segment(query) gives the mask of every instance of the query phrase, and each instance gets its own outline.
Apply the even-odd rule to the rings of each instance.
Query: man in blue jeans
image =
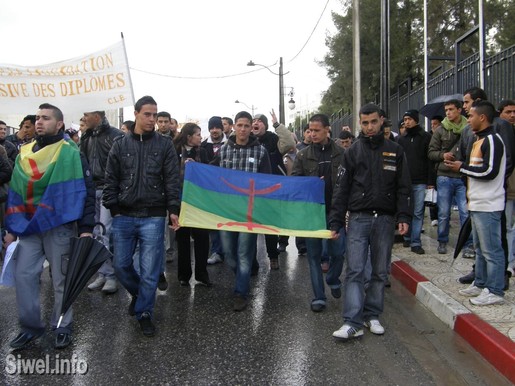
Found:
[[[246,110],[235,115],[234,132],[220,150],[220,166],[226,168],[253,173],[271,173],[270,161],[266,150],[252,133],[252,117]],[[225,261],[236,274],[236,280],[234,292],[233,311],[242,311],[247,307],[252,263],[256,252],[257,234],[252,233],[221,231],[220,232]]]
[[[135,103],[135,124],[130,128],[127,135],[115,141],[109,154],[107,163],[103,201],[104,206],[110,210],[113,217],[112,229],[115,273],[119,281],[133,297],[129,307],[129,315],[135,315],[145,336],[154,336],[155,330],[152,319],[156,291],[164,257],[164,228],[168,210],[171,227],[178,230],[179,194],[179,169],[177,155],[170,137],[163,136],[155,132],[155,126],[157,114],[157,104],[151,96],[144,96]],[[133,256],[137,245],[139,245],[139,276],[133,265]]]
[[[343,308],[344,325],[332,334],[334,338],[345,340],[362,336],[364,324],[373,334],[384,335],[384,329],[379,320],[379,315],[383,312],[384,302],[384,286],[387,275],[387,262],[392,250],[396,221],[400,235],[408,233],[408,223],[410,219],[409,200],[411,184],[403,148],[393,141],[385,140],[382,128],[384,118],[380,116],[380,110],[377,105],[369,104],[362,107],[359,114],[362,131],[357,140],[345,153],[335,188],[329,220],[332,237],[335,241],[344,230],[346,212],[350,211],[347,234],[345,286]],[[365,269],[370,251],[372,271],[366,290],[364,284]]]
[[[433,163],[428,160],[428,150],[431,139],[431,135],[419,126],[419,114],[417,110],[408,110],[403,114],[404,126],[406,129],[406,135],[398,137],[398,143],[403,147],[406,157],[412,185],[411,196],[412,220],[410,232],[404,238],[404,247],[411,247],[411,251],[417,254],[424,254],[425,252],[421,244],[421,234],[424,218],[425,207],[424,202],[426,188],[433,188],[435,177]]]
[[[467,176],[468,187],[469,207],[472,225],[472,233],[476,249],[475,276],[474,282],[467,288],[459,291],[461,295],[471,297],[470,302],[475,305],[480,306],[499,304],[504,303],[504,282],[505,262],[504,253],[501,241],[501,218],[505,205],[505,191],[506,153],[505,146],[501,137],[492,125],[495,114],[495,108],[489,101],[475,101],[469,111],[468,122],[477,139],[473,142],[471,150],[467,155],[466,162],[456,161],[445,161],[446,165],[454,171],[459,172]]]
[[[429,145],[428,156],[430,160],[437,163],[438,219],[438,254],[447,254],[447,244],[449,241],[449,226],[451,211],[451,206],[454,198],[458,207],[461,226],[465,222],[468,217],[467,201],[466,194],[466,186],[459,173],[453,171],[446,166],[444,162],[446,160],[454,161],[461,158],[459,143],[461,132],[467,124],[467,119],[461,114],[462,110],[462,104],[459,100],[453,99],[444,103],[446,117],[442,122],[434,131]],[[472,245],[472,238],[465,244],[464,257],[469,258],[474,258],[475,256]]]
[[[324,180],[325,186],[326,215],[330,211],[334,186],[336,182],[339,167],[343,159],[344,149],[329,138],[330,125],[328,117],[322,114],[314,114],[309,121],[312,144],[299,152],[296,157],[292,172],[292,176],[314,176]],[[326,308],[326,300],[321,262],[323,251],[323,240],[319,238],[306,238],[307,254],[314,297],[311,303],[311,311],[320,312]],[[345,251],[345,236],[343,232],[338,238],[327,242],[327,253],[329,257],[329,268],[325,279],[331,290],[332,297],[341,298],[341,283],[339,278],[343,267],[343,255]]]

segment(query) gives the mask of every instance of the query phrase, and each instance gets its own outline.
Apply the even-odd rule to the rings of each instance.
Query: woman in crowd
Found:
[[[189,286],[189,282],[192,275],[190,245],[190,237],[193,238],[194,244],[195,266],[195,278],[197,282],[208,287],[212,285],[207,270],[207,262],[209,250],[209,231],[205,229],[182,227],[176,231],[176,238],[178,254],[178,277],[179,281],[182,286]],[[200,127],[193,123],[186,123],[174,140],[174,144],[177,152],[180,163],[180,177],[182,186],[184,179],[185,165],[189,162],[195,162],[208,163],[208,159],[206,151],[200,145],[202,140]]]

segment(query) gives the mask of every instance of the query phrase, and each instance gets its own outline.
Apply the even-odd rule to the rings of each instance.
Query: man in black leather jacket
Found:
[[[164,255],[164,228],[168,210],[171,227],[178,230],[179,196],[180,185],[178,158],[170,137],[163,136],[155,132],[155,126],[157,114],[157,104],[151,96],[143,96],[135,105],[135,124],[130,129],[130,133],[115,141],[108,157],[103,195],[103,205],[110,210],[113,217],[112,229],[115,273],[119,281],[133,297],[129,310],[129,315],[136,315],[144,336],[152,336],[156,333],[152,321],[152,316],[155,300],[155,295]],[[139,245],[139,276],[133,265],[133,256],[137,245]]]
[[[109,152],[115,139],[123,135],[123,132],[110,125],[105,116],[105,111],[84,112],[83,119],[87,128],[85,133],[81,139],[80,148],[81,152],[85,155],[89,164],[96,192],[95,209],[95,222],[103,224],[104,233],[102,238],[107,248],[110,249],[109,241],[111,233],[112,218],[109,211],[101,203],[103,189],[105,184],[105,171]],[[99,270],[97,278],[87,286],[89,290],[101,290],[106,294],[114,294],[117,290],[117,283],[112,262],[109,258]]]
[[[360,111],[360,123],[362,130],[357,140],[345,153],[335,188],[329,220],[333,240],[338,237],[338,233],[344,231],[346,211],[350,212],[347,233],[347,262],[343,308],[344,325],[332,334],[334,338],[345,340],[363,336],[363,325],[367,326],[373,334],[381,335],[385,331],[378,319],[384,308],[384,286],[387,275],[387,266],[394,240],[395,224],[399,223],[399,234],[407,234],[410,217],[409,202],[411,183],[405,155],[402,147],[393,141],[385,140],[382,128],[383,119],[377,106],[370,104],[362,107]],[[372,273],[366,290],[364,286],[364,272],[369,253],[372,266]]]

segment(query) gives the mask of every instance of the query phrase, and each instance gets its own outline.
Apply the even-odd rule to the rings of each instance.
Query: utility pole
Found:
[[[361,106],[361,83],[360,76],[361,78],[360,63],[360,52],[359,9],[359,0],[353,0],[352,18],[353,30],[353,107],[354,125],[353,130],[356,135],[359,131],[359,110]]]

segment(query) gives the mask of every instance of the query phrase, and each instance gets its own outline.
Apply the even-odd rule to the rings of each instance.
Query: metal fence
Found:
[[[515,45],[514,45],[493,56],[486,58],[484,63],[485,79],[484,89],[492,103],[496,106],[502,99],[515,99]],[[428,99],[431,100],[438,96],[460,93],[471,87],[479,86],[479,54],[474,54],[458,63],[452,68],[431,77],[428,82]],[[413,85],[410,78],[402,83],[398,85],[396,93],[390,96],[390,119],[393,123],[393,129],[397,132],[397,124],[406,110],[413,109],[420,109],[424,104],[424,85]],[[331,123],[333,136],[337,136],[344,125],[348,125],[353,121],[352,113],[341,110],[331,116]]]

